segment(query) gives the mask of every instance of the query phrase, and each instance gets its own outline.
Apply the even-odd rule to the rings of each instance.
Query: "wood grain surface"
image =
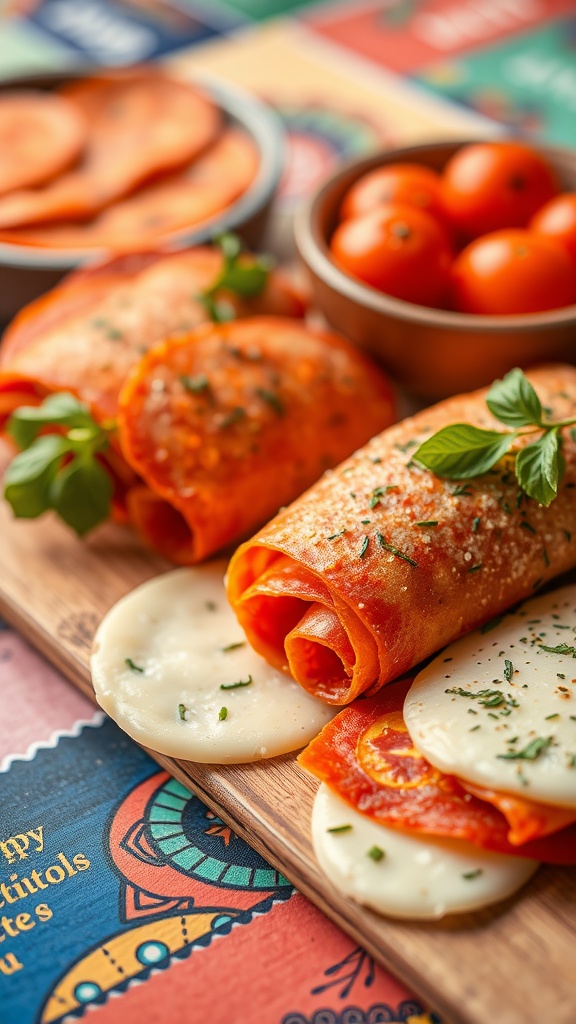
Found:
[[[204,800],[244,838],[280,870],[325,913],[442,1016],[446,1024],[573,1024],[576,1004],[576,971],[573,964],[576,945],[576,870],[543,867],[517,897],[484,912],[448,918],[436,924],[398,922],[381,918],[340,895],[317,869],[309,837],[309,819],[316,783],[297,766],[293,755],[248,765],[210,766],[174,760],[150,751],[152,757]],[[93,634],[102,616],[116,600],[138,584],[170,567],[160,559],[144,551],[130,533],[116,527],[101,528],[86,542],[81,542],[49,517],[41,522],[14,522],[6,505],[0,506],[0,613],[90,698],[94,699],[89,672],[89,655]]]

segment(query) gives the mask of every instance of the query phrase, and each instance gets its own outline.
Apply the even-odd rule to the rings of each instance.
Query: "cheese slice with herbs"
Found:
[[[404,707],[404,718],[414,746],[438,769],[479,785],[560,807],[576,808],[576,584],[531,599],[515,611],[450,645],[419,673],[407,695]]]
[[[425,837],[385,827],[358,812],[330,790],[325,784],[321,784],[313,806],[312,833],[314,849],[320,866],[337,889],[360,903],[388,916],[418,920],[436,919],[448,914],[475,910],[507,898],[519,889],[534,873],[539,864],[532,860],[487,851],[461,840]]]
[[[140,586],[119,601],[107,614],[97,631],[91,663],[93,685],[99,704],[130,736],[143,745],[171,756],[206,763],[244,762],[276,756],[305,746],[336,712],[302,690],[290,677],[268,665],[248,644],[226,598],[223,581],[226,562],[213,562],[197,568],[171,571]]]

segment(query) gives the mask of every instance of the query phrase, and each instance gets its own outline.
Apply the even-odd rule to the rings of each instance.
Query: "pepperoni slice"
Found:
[[[85,223],[49,224],[11,229],[0,230],[0,241],[16,244],[56,248],[109,248],[119,252],[136,251],[154,246],[161,239],[175,232],[196,226],[218,215],[248,189],[258,170],[259,158],[257,148],[247,134],[235,128],[228,128],[209,149],[182,171],[163,176],[105,210],[97,217]]]
[[[391,684],[375,696],[355,702],[333,719],[298,757],[299,763],[360,812],[384,825],[418,833],[466,840],[484,848],[561,864],[576,864],[576,812],[556,811],[529,800],[514,799],[512,808],[504,795],[482,790],[436,769],[414,748],[402,716],[404,699],[413,679],[409,679]],[[518,825],[522,820],[523,836],[518,835]]]
[[[63,96],[38,90],[0,92],[0,195],[15,190],[41,185],[69,166],[79,156],[87,135],[87,121],[77,106]]]
[[[200,154],[215,138],[220,128],[220,115],[213,103],[192,86],[168,77],[153,69],[136,69],[107,74],[70,85],[62,91],[63,98],[75,107],[88,124],[89,130],[82,158],[78,166],[41,189],[15,192],[0,199],[0,226],[7,227],[63,220],[86,220],[118,198],[124,196],[153,175],[182,166]]]

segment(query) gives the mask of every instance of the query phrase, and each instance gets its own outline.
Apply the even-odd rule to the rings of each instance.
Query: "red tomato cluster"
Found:
[[[545,159],[526,145],[515,142],[476,143],[461,148],[449,161],[441,174],[419,164],[401,163],[379,167],[360,178],[345,195],[340,212],[340,221],[329,243],[333,257],[342,268],[373,287],[408,302],[474,314],[521,314],[560,308],[576,302],[576,193],[561,193],[557,178]]]

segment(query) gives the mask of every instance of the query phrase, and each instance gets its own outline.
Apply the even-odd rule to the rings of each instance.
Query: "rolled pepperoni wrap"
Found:
[[[364,692],[372,693],[460,635],[484,623],[556,575],[576,565],[576,437],[567,430],[562,447],[567,469],[556,499],[545,509],[520,491],[509,457],[484,476],[460,484],[440,478],[412,462],[411,453],[428,437],[449,424],[463,422],[495,430],[505,429],[488,413],[485,390],[447,400],[383,432],[321,481],[236,551],[228,571],[228,596],[252,646],[272,664],[289,672],[305,689],[329,702],[343,705]],[[544,406],[553,410],[553,420],[576,416],[576,368],[562,365],[541,368],[528,374]]]
[[[196,562],[248,533],[313,483],[325,469],[335,464],[395,418],[390,384],[372,362],[336,334],[313,330],[298,321],[277,317],[255,317],[222,324],[205,324],[184,337],[172,338],[150,351],[140,362],[121,391],[118,418],[119,442],[124,458],[147,486],[135,487],[127,496],[129,516],[152,545],[173,561],[185,564]]]
[[[53,391],[70,390],[89,405],[98,420],[115,417],[119,391],[128,372],[149,348],[168,336],[187,332],[209,317],[199,295],[218,278],[223,266],[223,255],[218,249],[199,247],[188,251],[169,254],[151,253],[121,257],[89,270],[75,272],[49,293],[29,305],[15,319],[4,335],[0,349],[0,427],[18,405],[39,401]],[[228,293],[224,296],[239,317],[261,312],[300,317],[305,312],[302,300],[283,272],[274,270],[269,273],[265,288],[259,296],[245,299]]]

